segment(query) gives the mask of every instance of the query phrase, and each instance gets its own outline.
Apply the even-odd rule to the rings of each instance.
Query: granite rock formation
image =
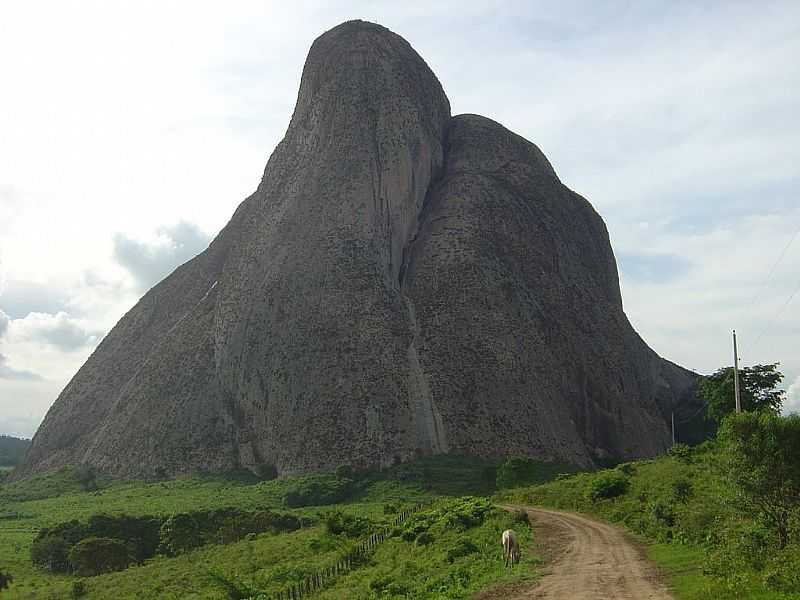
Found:
[[[40,428],[17,477],[67,464],[86,463],[123,478],[274,464],[282,474],[335,467],[385,465],[426,454],[450,452],[496,457],[522,455],[586,465],[605,455],[628,458],[654,455],[668,447],[670,410],[692,404],[695,375],[657,356],[632,329],[623,311],[615,262],[604,223],[587,201],[564,186],[539,148],[488,119],[473,115],[451,117],[448,99],[435,75],[404,39],[378,25],[354,20],[330,30],[314,41],[305,65],[296,107],[285,137],[272,154],[256,192],[244,201],[208,249],[157,284],[122,318],[59,396]]]

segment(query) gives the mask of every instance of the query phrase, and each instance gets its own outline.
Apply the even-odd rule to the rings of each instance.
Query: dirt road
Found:
[[[536,536],[541,544],[537,551],[547,562],[543,578],[531,587],[518,586],[503,590],[498,589],[478,597],[484,600],[504,598],[518,600],[675,600],[660,580],[655,568],[645,557],[641,548],[622,530],[614,526],[598,522],[580,515],[537,508],[520,507],[527,511],[534,525]]]

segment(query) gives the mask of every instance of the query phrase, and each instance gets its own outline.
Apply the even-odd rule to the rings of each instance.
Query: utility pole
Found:
[[[735,402],[735,409],[737,414],[742,412],[741,407],[738,368],[738,357],[736,335],[735,329],[733,332],[733,340],[734,362],[734,380]]]

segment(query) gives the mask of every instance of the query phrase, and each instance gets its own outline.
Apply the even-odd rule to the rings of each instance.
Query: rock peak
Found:
[[[622,310],[615,262],[604,223],[587,201],[563,186],[539,148],[489,119],[469,114],[451,118],[449,102],[436,76],[405,40],[378,24],[349,20],[318,37],[305,63],[297,104],[285,137],[270,157],[258,190],[243,202],[209,248],[158,283],[120,320],[55,401],[15,477],[64,465],[85,463],[122,477],[147,477],[274,464],[284,474],[349,465],[372,468],[443,451],[499,458],[516,455],[588,465],[596,458],[652,456],[668,447],[670,411],[694,411],[694,375],[658,357],[634,332]]]

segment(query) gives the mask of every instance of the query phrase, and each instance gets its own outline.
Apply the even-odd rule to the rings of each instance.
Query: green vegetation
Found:
[[[740,368],[739,372],[740,398],[743,411],[760,411],[765,410],[779,414],[785,394],[783,390],[777,389],[784,377],[777,369],[778,363]],[[710,376],[701,378],[698,393],[701,398],[708,403],[708,416],[720,424],[725,417],[735,411],[734,390],[734,367],[723,367]]]
[[[5,467],[11,467],[15,466],[21,462],[31,442],[29,439],[22,439],[0,434],[0,466]]]
[[[381,598],[429,598],[434,599],[465,598],[489,585],[535,578],[536,574],[536,562],[531,560],[524,554],[522,563],[512,570],[504,568],[499,545],[500,536],[503,530],[512,527],[517,531],[523,548],[529,548],[532,538],[531,531],[526,519],[523,523],[513,514],[494,508],[487,499],[471,497],[439,499],[431,509],[416,514],[378,548],[367,564],[345,575],[315,597],[327,599],[354,598],[374,599]]]
[[[69,552],[69,562],[73,567],[76,574],[80,576],[92,576],[107,572],[117,571],[127,568],[133,560],[125,544],[119,540],[102,537],[91,537],[80,540]]]
[[[496,468],[496,487],[500,489],[511,488],[542,483],[550,480],[561,474],[574,472],[578,470],[574,465],[568,465],[560,463],[543,463],[524,457],[511,457]]]
[[[531,540],[530,530],[511,515],[490,507],[485,498],[463,498],[468,494],[488,495],[495,490],[495,467],[483,460],[441,455],[377,472],[357,473],[345,466],[335,473],[269,480],[268,468],[257,476],[240,473],[224,475],[200,474],[171,481],[114,482],[99,473],[71,468],[0,486],[0,570],[14,576],[8,596],[24,600],[60,598],[181,598],[219,600],[250,592],[275,593],[335,564],[376,531],[389,534],[353,569],[334,578],[322,593],[322,597],[392,598],[391,594],[407,588],[409,597],[461,598],[492,583],[534,577],[536,564],[525,551]],[[511,524],[520,532],[524,557],[518,569],[504,571],[499,542],[500,531]],[[297,523],[300,527],[260,527],[278,516]],[[395,527],[396,520],[421,502],[426,508]],[[291,507],[298,500],[337,503]]]
[[[781,418],[769,410],[759,413],[745,413],[729,417],[724,423],[720,435],[724,445],[729,478],[739,493],[738,498],[749,512],[758,516],[767,529],[777,534],[779,547],[782,551],[789,542],[792,520],[800,515],[800,414]]]
[[[694,448],[677,444],[667,456],[623,465],[593,473],[580,473],[538,486],[508,491],[499,496],[506,501],[542,505],[587,513],[624,526],[654,544],[649,549],[651,557],[671,574],[676,595],[683,600],[748,598],[754,600],[796,599],[800,593],[800,416],[780,417],[769,410],[727,417],[717,439]]]
[[[10,575],[0,570],[0,591],[8,588],[13,581],[13,577]]]

